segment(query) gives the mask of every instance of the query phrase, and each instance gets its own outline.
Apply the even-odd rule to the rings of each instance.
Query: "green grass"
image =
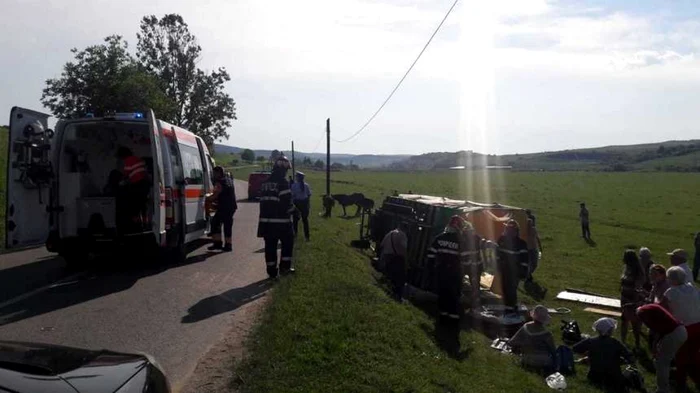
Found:
[[[539,392],[547,390],[542,378],[520,369],[513,358],[495,352],[488,347],[490,341],[478,331],[461,332],[462,350],[470,353],[462,362],[449,358],[434,341],[433,317],[412,305],[401,305],[391,301],[376,279],[366,257],[346,245],[357,236],[357,220],[322,219],[317,216],[324,185],[321,173],[311,173],[308,178],[315,193],[312,217],[312,242],[297,244],[295,259],[298,273],[293,278],[282,280],[273,292],[271,304],[251,342],[252,356],[238,371],[240,389],[250,392],[459,392]],[[692,249],[692,233],[700,228],[699,212],[695,207],[700,186],[700,174],[515,173],[491,173],[489,179],[478,173],[471,182],[456,172],[402,174],[356,172],[334,174],[333,193],[360,191],[379,202],[394,190],[504,203],[532,208],[537,216],[544,248],[543,258],[535,280],[548,290],[545,300],[537,301],[519,289],[520,300],[527,305],[542,303],[550,307],[568,306],[584,331],[588,332],[597,315],[583,312],[583,305],[554,300],[557,293],[567,287],[583,288],[612,296],[618,295],[622,253],[627,246],[649,246],[658,262],[668,264],[663,252],[678,247]],[[582,241],[577,219],[578,201],[587,201],[591,215],[591,229],[598,246],[592,247]],[[586,367],[578,367],[578,375],[568,379],[570,392],[597,392],[585,382]],[[551,327],[559,341],[559,317],[555,316]],[[653,389],[654,375],[645,374],[646,385]]]
[[[5,207],[6,203],[6,186],[8,143],[8,129],[4,127],[0,127],[0,250],[5,247],[5,217],[6,211]]]

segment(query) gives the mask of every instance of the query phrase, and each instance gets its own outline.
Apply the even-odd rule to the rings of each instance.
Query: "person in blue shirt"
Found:
[[[292,199],[297,211],[294,215],[294,233],[298,234],[298,224],[301,219],[303,224],[304,234],[307,241],[310,239],[309,230],[309,224],[308,219],[310,211],[310,204],[311,190],[308,184],[304,180],[305,176],[303,172],[296,171],[296,181],[291,185]]]

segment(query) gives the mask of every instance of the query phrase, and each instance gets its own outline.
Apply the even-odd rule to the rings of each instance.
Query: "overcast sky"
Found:
[[[700,9],[695,1],[601,1],[587,2],[528,0],[494,1],[461,0],[426,52],[389,104],[360,136],[347,143],[333,143],[336,153],[418,153],[464,149],[490,153],[520,153],[582,147],[698,138],[700,94],[700,61],[695,54],[700,48]],[[0,119],[7,119],[12,105],[41,110],[40,98],[45,79],[60,75],[62,65],[71,58],[70,49],[98,43],[109,34],[123,34],[134,51],[140,17],[150,14],[180,13],[203,47],[202,68],[226,67],[232,78],[226,89],[236,99],[238,116],[225,143],[242,147],[287,149],[293,139],[298,151],[322,151],[325,119],[330,117],[333,137],[341,140],[356,131],[379,106],[423,46],[454,0],[309,0],[155,1],[0,0],[3,22],[0,26]]]

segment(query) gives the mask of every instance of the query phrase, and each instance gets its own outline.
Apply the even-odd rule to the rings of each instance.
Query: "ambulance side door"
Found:
[[[178,128],[174,127],[184,173],[184,207],[185,241],[188,242],[202,235],[207,226],[207,223],[204,204],[205,198],[205,172],[198,145],[195,137],[188,133],[182,132],[178,132]]]
[[[163,137],[159,123],[154,114],[153,110],[149,110],[147,117],[150,131],[153,162],[152,187],[153,212],[152,229],[158,244],[162,244],[165,239],[165,197],[163,165],[163,156],[161,142]]]
[[[53,143],[53,131],[48,129],[48,120],[50,116],[46,114],[13,106],[10,116],[6,181],[6,220],[5,224],[6,234],[5,244],[8,249],[33,246],[43,244],[47,238],[50,224],[52,188],[54,187],[54,177],[51,152]]]

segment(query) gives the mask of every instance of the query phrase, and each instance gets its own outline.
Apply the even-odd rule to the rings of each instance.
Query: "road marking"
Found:
[[[82,271],[81,273],[77,273],[58,281],[18,296],[14,298],[8,300],[0,304],[0,309],[1,309],[19,302],[43,292],[48,290],[54,288],[75,283],[79,281],[80,276],[84,274]]]

